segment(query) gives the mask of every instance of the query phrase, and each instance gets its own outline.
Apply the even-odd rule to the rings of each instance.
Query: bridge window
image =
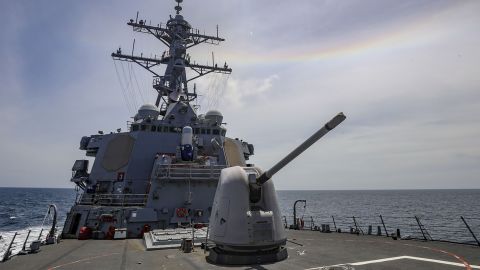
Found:
[[[158,132],[162,132],[162,126],[158,126],[157,130]]]
[[[213,129],[212,132],[213,135],[219,135],[220,133],[221,132],[217,129]]]
[[[206,132],[207,130],[207,134],[211,134],[211,129],[207,129]]]
[[[165,126],[163,128],[163,132],[168,132],[169,131],[169,127]]]
[[[147,125],[141,125],[141,130],[144,131],[147,129]]]
[[[151,125],[153,126],[151,126],[151,131],[154,132],[156,131],[156,126]]]
[[[138,131],[139,130],[139,126],[137,125],[131,125],[131,130],[134,131]]]
[[[205,134],[206,132],[206,131],[203,127],[201,130],[201,134]]]

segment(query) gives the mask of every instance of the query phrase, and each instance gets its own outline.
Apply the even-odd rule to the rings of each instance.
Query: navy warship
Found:
[[[217,44],[225,40],[216,35],[210,37],[191,27],[181,14],[183,0],[176,0],[175,13],[164,25],[149,26],[145,20],[133,19],[127,23],[134,31],[152,35],[169,48],[158,57],[149,58],[142,55],[124,54],[120,48],[111,54],[114,60],[134,62],[153,74],[153,87],[158,94],[155,103],[141,106],[126,132],[92,135],[81,138],[80,149],[95,160],[89,172],[88,160],[76,160],[72,168],[72,180],[78,191],[78,197],[69,212],[58,240],[52,231],[47,236],[49,246],[24,248],[28,256],[16,256],[0,264],[1,269],[220,269],[227,265],[247,269],[367,269],[480,269],[479,248],[474,246],[430,241],[403,241],[396,235],[363,235],[356,231],[349,233],[332,232],[328,227],[320,229],[301,227],[295,218],[291,229],[284,227],[271,177],[319,139],[343,121],[346,117],[340,113],[322,127],[302,144],[268,170],[264,171],[247,162],[254,153],[254,146],[245,141],[227,137],[222,114],[214,109],[200,115],[192,102],[197,98],[196,87],[188,89],[188,82],[211,73],[229,74],[233,70],[226,64],[201,65],[192,60],[186,50],[201,43]],[[165,74],[161,75],[153,69],[166,64]],[[197,75],[191,78],[186,77],[186,68],[193,70]]]
[[[211,73],[230,74],[232,70],[226,63],[206,65],[195,63],[186,50],[200,44],[218,44],[225,40],[217,35],[213,36],[202,34],[185,20],[181,14],[181,1],[177,1],[176,12],[164,25],[148,25],[144,19],[129,20],[128,24],[136,32],[152,35],[168,48],[153,59],[142,55],[124,54],[120,48],[110,55],[117,61],[129,61],[137,64],[153,74],[153,87],[158,94],[155,103],[142,105],[129,124],[129,131],[107,134],[97,134],[83,137],[80,142],[80,149],[85,151],[87,156],[95,158],[90,172],[88,160],[76,160],[72,169],[72,180],[80,192],[78,199],[68,214],[62,233],[62,238],[78,238],[82,227],[91,228],[92,232],[85,232],[99,239],[126,238],[141,238],[145,232],[155,229],[177,228],[194,223],[208,223],[213,199],[221,169],[230,166],[247,166],[247,161],[254,152],[254,146],[245,141],[228,137],[221,112],[214,109],[199,115],[193,102],[197,99],[196,86],[189,88],[189,82]],[[197,75],[187,79],[186,69],[192,70]],[[165,64],[164,74],[159,74],[155,68]]]

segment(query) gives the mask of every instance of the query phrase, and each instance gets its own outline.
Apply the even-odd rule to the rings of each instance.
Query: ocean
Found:
[[[293,221],[293,205],[296,200],[306,200],[306,206],[302,203],[297,203],[297,217],[303,219],[306,230],[327,223],[332,230],[339,229],[345,232],[351,228],[358,229],[367,235],[369,225],[372,225],[372,233],[376,234],[379,225],[383,234],[387,230],[390,234],[399,229],[402,237],[424,238],[424,234],[419,228],[417,218],[433,239],[475,244],[473,237],[460,217],[462,216],[476,235],[480,237],[480,190],[403,190],[337,191],[290,191],[282,190],[277,192],[281,210],[287,225],[291,225]],[[0,256],[16,230],[21,233],[17,239],[22,242],[28,230],[32,230],[30,238],[36,238],[40,232],[41,228],[47,229],[51,223],[50,218],[45,218],[49,204],[54,203],[58,209],[58,228],[60,232],[66,218],[66,214],[74,202],[76,194],[74,189],[28,188],[0,188]],[[20,250],[21,246],[17,246],[14,252]],[[383,224],[379,216],[382,215]],[[44,231],[42,235],[48,233]]]

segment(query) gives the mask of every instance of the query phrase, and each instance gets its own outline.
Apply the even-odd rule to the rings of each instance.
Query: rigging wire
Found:
[[[212,81],[211,84],[209,94],[210,94],[208,104],[208,110],[213,109],[218,109],[219,106],[225,91],[229,77],[228,73],[226,77],[222,74],[214,74],[216,75]]]
[[[216,94],[216,86],[218,78],[218,74],[214,74],[213,78],[212,76],[210,82],[208,89],[209,92],[207,93],[209,94],[207,97],[207,111],[211,109],[212,109],[213,106],[215,102],[215,98],[216,100],[218,98]]]
[[[128,80],[131,92],[135,99],[137,107],[140,105],[137,102],[137,101],[139,97],[136,92],[133,84],[132,77],[132,73],[130,67],[131,67],[131,63],[130,62],[126,63],[127,67],[126,66],[128,73]]]
[[[138,102],[137,102],[135,93],[132,91],[130,81],[127,80],[128,77],[124,67],[123,62],[121,62],[121,66],[124,79],[126,86],[127,91],[130,97],[132,103],[134,107],[134,108],[138,108]]]
[[[113,62],[114,64],[117,77],[117,78],[119,82],[122,93],[127,109],[129,112],[129,114],[133,114],[132,107],[129,100],[128,99],[125,88],[122,82],[120,75],[118,71],[118,68],[116,64],[116,63],[115,59]]]
[[[138,82],[133,66],[131,62],[130,61],[130,66],[131,76],[133,73],[133,77],[136,84],[137,90],[139,93],[142,100],[143,104],[146,104],[146,101],[141,89]]]
[[[219,97],[217,101],[216,108],[220,107],[220,104],[223,99],[224,98],[220,98],[223,97],[226,89],[228,85],[228,81],[230,76],[230,74],[225,75],[227,76],[221,76],[221,81],[220,81],[218,97]]]
[[[132,107],[133,110],[135,107],[134,101],[133,101],[131,93],[129,89],[128,81],[126,79],[125,71],[123,66],[123,62],[121,60],[120,64],[121,70],[121,75],[123,75],[124,76],[120,76],[120,80],[122,81],[125,88],[126,95],[128,100]]]
[[[216,108],[220,98],[218,94],[219,94],[219,85],[220,77],[221,75],[216,74],[213,87],[214,87],[214,97],[210,106],[210,109],[214,109]]]

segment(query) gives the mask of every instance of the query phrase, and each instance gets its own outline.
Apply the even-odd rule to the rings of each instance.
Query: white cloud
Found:
[[[244,79],[239,79],[233,76],[228,80],[226,88],[226,92],[224,96],[225,102],[223,107],[228,107],[231,109],[237,110],[244,109],[247,104],[258,104],[257,101],[259,99],[265,98],[265,94],[270,91],[271,91],[274,84],[279,78],[279,75],[274,74],[262,79],[252,79],[248,78]]]
[[[228,136],[243,138],[256,146],[256,154],[251,161],[267,169],[339,111],[345,111],[348,119],[276,176],[277,189],[407,188],[427,188],[478,187],[480,151],[477,141],[480,136],[480,69],[479,36],[474,34],[479,24],[477,1],[458,4],[451,2],[388,2],[379,6],[377,2],[362,2],[358,8],[340,8],[353,3],[328,1],[322,6],[317,1],[293,2],[233,2],[203,1],[185,3],[185,15],[193,25],[213,34],[216,23],[227,40],[222,47],[201,47],[193,49],[190,55],[199,62],[211,61],[210,51],[214,50],[216,59],[226,60],[235,71],[230,77],[208,76],[197,81],[197,90],[202,96],[203,113],[210,108],[221,108],[228,125]],[[83,152],[77,149],[80,137],[100,130],[109,131],[124,126],[129,117],[109,54],[120,45],[128,52],[134,36],[138,53],[161,53],[164,47],[151,37],[134,33],[124,23],[139,10],[142,18],[152,19],[153,24],[164,21],[173,10],[173,4],[153,1],[143,5],[126,1],[111,3],[81,3],[69,22],[71,29],[61,29],[62,24],[44,30],[46,40],[51,32],[68,34],[57,38],[70,40],[73,46],[66,51],[70,58],[56,54],[58,48],[52,45],[45,53],[58,57],[52,61],[62,70],[26,57],[17,47],[19,43],[35,45],[23,23],[35,24],[39,15],[45,23],[49,16],[4,11],[1,16],[11,22],[3,35],[5,41],[0,44],[1,63],[0,108],[2,123],[0,130],[0,169],[3,173],[0,185],[43,186],[69,186],[69,171],[74,160],[83,157]],[[319,50],[321,44],[341,44],[345,42],[361,42],[364,34],[374,40],[382,34],[396,31],[404,24],[414,28],[407,42],[340,57],[291,61],[257,61],[248,66],[237,60],[246,54],[255,61],[256,55],[274,51],[303,53],[303,48]],[[31,82],[25,63],[32,65],[30,70],[58,72],[56,81]],[[155,98],[149,74],[137,69],[138,80],[151,103]],[[370,14],[387,14],[381,18]],[[424,22],[417,27],[413,22]]]

